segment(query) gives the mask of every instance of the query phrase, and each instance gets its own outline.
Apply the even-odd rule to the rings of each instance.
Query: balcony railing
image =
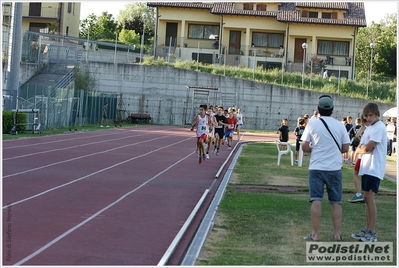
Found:
[[[59,11],[60,9],[56,7],[42,7],[40,10],[40,14],[37,14],[37,15],[29,11],[29,8],[25,9],[23,9],[23,13],[22,15],[23,17],[36,18],[58,18],[59,16]]]

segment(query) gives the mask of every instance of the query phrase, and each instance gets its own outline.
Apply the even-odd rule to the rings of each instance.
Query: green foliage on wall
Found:
[[[261,66],[254,70],[250,68],[202,64],[195,61],[182,61],[178,58],[175,62],[169,64],[176,68],[202,72],[216,75],[220,75],[235,78],[255,81],[301,89],[310,90],[328,94],[337,94],[348,97],[353,98],[365,99],[366,95],[367,77],[359,79],[356,81],[349,80],[345,78],[338,79],[334,77],[330,79],[323,79],[321,75],[317,74],[305,74],[304,81],[304,86],[302,89],[302,73],[294,73],[284,72],[283,74],[281,69],[263,69]],[[371,101],[376,101],[384,103],[396,103],[396,78],[384,79],[382,75],[374,75],[372,80],[369,84],[368,93],[368,99]],[[163,66],[168,64],[159,58],[155,62],[153,57],[144,57],[143,65],[154,65]],[[312,78],[312,83],[309,82]]]

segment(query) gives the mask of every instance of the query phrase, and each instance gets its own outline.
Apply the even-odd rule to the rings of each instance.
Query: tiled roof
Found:
[[[206,9],[210,9],[212,8],[214,4],[213,3],[211,4],[196,2],[147,2],[147,6],[154,7],[168,7],[185,8],[189,8]]]
[[[356,26],[363,27],[367,26],[365,16],[364,5],[362,2],[342,3],[286,3],[283,6],[277,16],[277,21],[282,22],[293,22],[297,23],[318,24],[338,25],[351,26]],[[348,7],[344,9],[347,10],[344,20],[331,19],[315,18],[307,18],[301,17],[301,12],[297,10],[298,4],[302,7],[307,8],[311,7],[321,9],[319,8],[337,9],[346,5]],[[325,7],[330,4],[333,6]],[[319,4],[318,6],[315,4]]]
[[[235,3],[233,2],[218,2],[213,5],[213,6],[211,13],[217,15],[215,14],[224,15],[240,15],[255,16],[272,17],[276,17],[278,12],[276,11],[267,11],[247,10],[240,10],[234,9]]]
[[[364,2],[282,2],[279,6],[279,11],[268,11],[246,10],[241,10],[235,9],[235,2],[217,2],[208,4],[199,2],[148,2],[147,5],[153,7],[167,7],[190,8],[209,9],[211,14],[220,15],[233,15],[250,16],[271,17],[275,17],[278,22],[288,22],[312,24],[336,25],[349,26],[356,26],[363,27],[367,26],[365,17]],[[301,13],[297,8],[314,9],[343,10],[347,10],[344,20],[316,18],[305,18],[301,17]]]
[[[348,2],[296,2],[296,7],[307,8],[324,9],[328,9],[345,10],[349,9],[348,4]]]

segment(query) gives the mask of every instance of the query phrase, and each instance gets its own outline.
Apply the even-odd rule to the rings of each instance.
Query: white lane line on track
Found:
[[[82,136],[76,137],[71,139],[67,139],[51,141],[42,142],[30,144],[19,145],[8,147],[4,146],[7,141],[3,141],[3,150],[11,149],[28,147],[54,143],[65,142],[63,141],[70,142],[68,141],[87,139],[95,138],[120,134],[120,132],[112,131],[111,133],[111,131],[105,134],[98,135],[88,135],[88,134],[93,134],[96,132],[95,131],[83,133],[85,135],[87,133],[88,136]],[[128,130],[126,131],[133,132],[142,132],[143,130],[141,129],[139,130]],[[152,130],[153,133],[161,132],[161,130]],[[8,140],[8,142],[15,142],[18,140]],[[60,134],[60,136],[65,135],[70,135],[68,134]]]
[[[65,142],[82,139],[86,139],[95,137],[99,137],[112,135],[110,132],[109,134],[105,134],[92,136],[81,136],[69,139],[56,140],[38,143],[29,144],[10,146],[12,147],[6,147],[4,146],[3,150],[9,149],[22,148],[26,147],[42,145],[54,143]],[[60,136],[65,135],[70,135],[68,134],[59,134]],[[3,145],[6,142],[8,141],[3,141]],[[14,141],[18,141],[16,140],[11,140]],[[114,134],[116,134],[115,132]],[[50,137],[49,135],[48,137]]]
[[[61,164],[77,160],[95,155],[100,154],[106,153],[112,151],[127,147],[132,146],[143,143],[145,143],[156,140],[161,139],[168,137],[169,136],[161,136],[163,137],[158,137],[153,139],[139,142],[122,146],[106,150],[99,152],[89,154],[62,161],[38,167],[20,172],[2,176],[4,177],[2,179],[14,176],[23,174],[41,169]]]
[[[11,206],[13,206],[29,200],[38,197],[47,193],[66,186],[85,179],[102,172],[113,168],[131,161],[148,155],[161,150],[175,145],[183,142],[193,138],[188,138],[172,144],[168,145],[146,153],[126,160],[103,169],[97,171],[77,179],[61,185],[52,188],[37,194],[21,200],[9,204],[5,206],[3,206],[3,210]],[[190,155],[193,154],[192,152]]]
[[[153,177],[149,179],[131,191],[122,196],[118,199],[112,203],[97,212],[79,224],[70,229],[48,243],[47,244],[31,254],[18,262],[14,264],[14,266],[18,266],[22,264],[36,256],[48,248],[68,235],[96,217],[102,213],[120,202],[131,194],[135,192],[144,186],[164,173],[173,167],[186,159],[195,153],[193,152],[183,158],[168,167]],[[154,150],[153,152],[160,150],[158,149],[159,150]],[[170,146],[165,146],[167,147],[162,147],[165,148]]]
[[[98,141],[99,142],[93,142],[80,145],[76,145],[68,147],[66,147],[50,150],[33,153],[22,155],[17,156],[8,158],[3,158],[3,161],[7,160],[11,160],[26,157],[30,157],[34,155],[42,154],[47,153],[58,151],[66,150],[75,148],[87,146],[95,144],[104,143],[111,141],[113,141],[127,139],[133,138],[145,135],[149,135],[147,134],[140,134],[140,135],[124,137]]]
[[[17,140],[9,140],[3,141],[3,145],[3,150],[11,149],[28,147],[54,143],[65,142],[82,139],[87,139],[113,135],[119,134],[121,132],[112,131],[105,133],[107,134],[95,135],[90,135],[88,134],[95,134],[95,131],[88,131],[90,132],[79,133],[85,135],[89,135],[89,136],[81,136],[68,139],[56,140],[49,141],[45,142],[29,144],[10,146],[11,147],[4,146],[8,144],[6,143],[17,142]],[[130,129],[126,131],[133,132],[139,132],[143,131],[143,129],[131,130]],[[59,134],[59,136],[61,136],[65,135],[69,137],[70,133],[66,134]],[[153,131],[156,132],[160,132],[158,131]],[[52,138],[53,137],[55,136],[51,136]],[[47,137],[51,138],[48,136],[47,136]]]

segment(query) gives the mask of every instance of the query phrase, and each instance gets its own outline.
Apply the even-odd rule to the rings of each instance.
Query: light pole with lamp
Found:
[[[303,51],[303,62],[302,77],[302,89],[304,86],[304,79],[305,67],[306,51],[308,47],[308,44],[307,43],[303,43],[302,45]]]
[[[147,14],[145,13],[142,14],[143,20],[143,31],[141,43],[140,56],[140,64],[142,61],[143,56],[144,42],[145,26],[146,18],[147,18]]]
[[[369,81],[371,84],[372,74],[372,65],[373,55],[373,51],[375,47],[375,44],[374,43],[370,43],[371,53],[370,61],[370,65],[369,80],[368,78],[367,82],[366,99],[368,99],[368,95]]]

